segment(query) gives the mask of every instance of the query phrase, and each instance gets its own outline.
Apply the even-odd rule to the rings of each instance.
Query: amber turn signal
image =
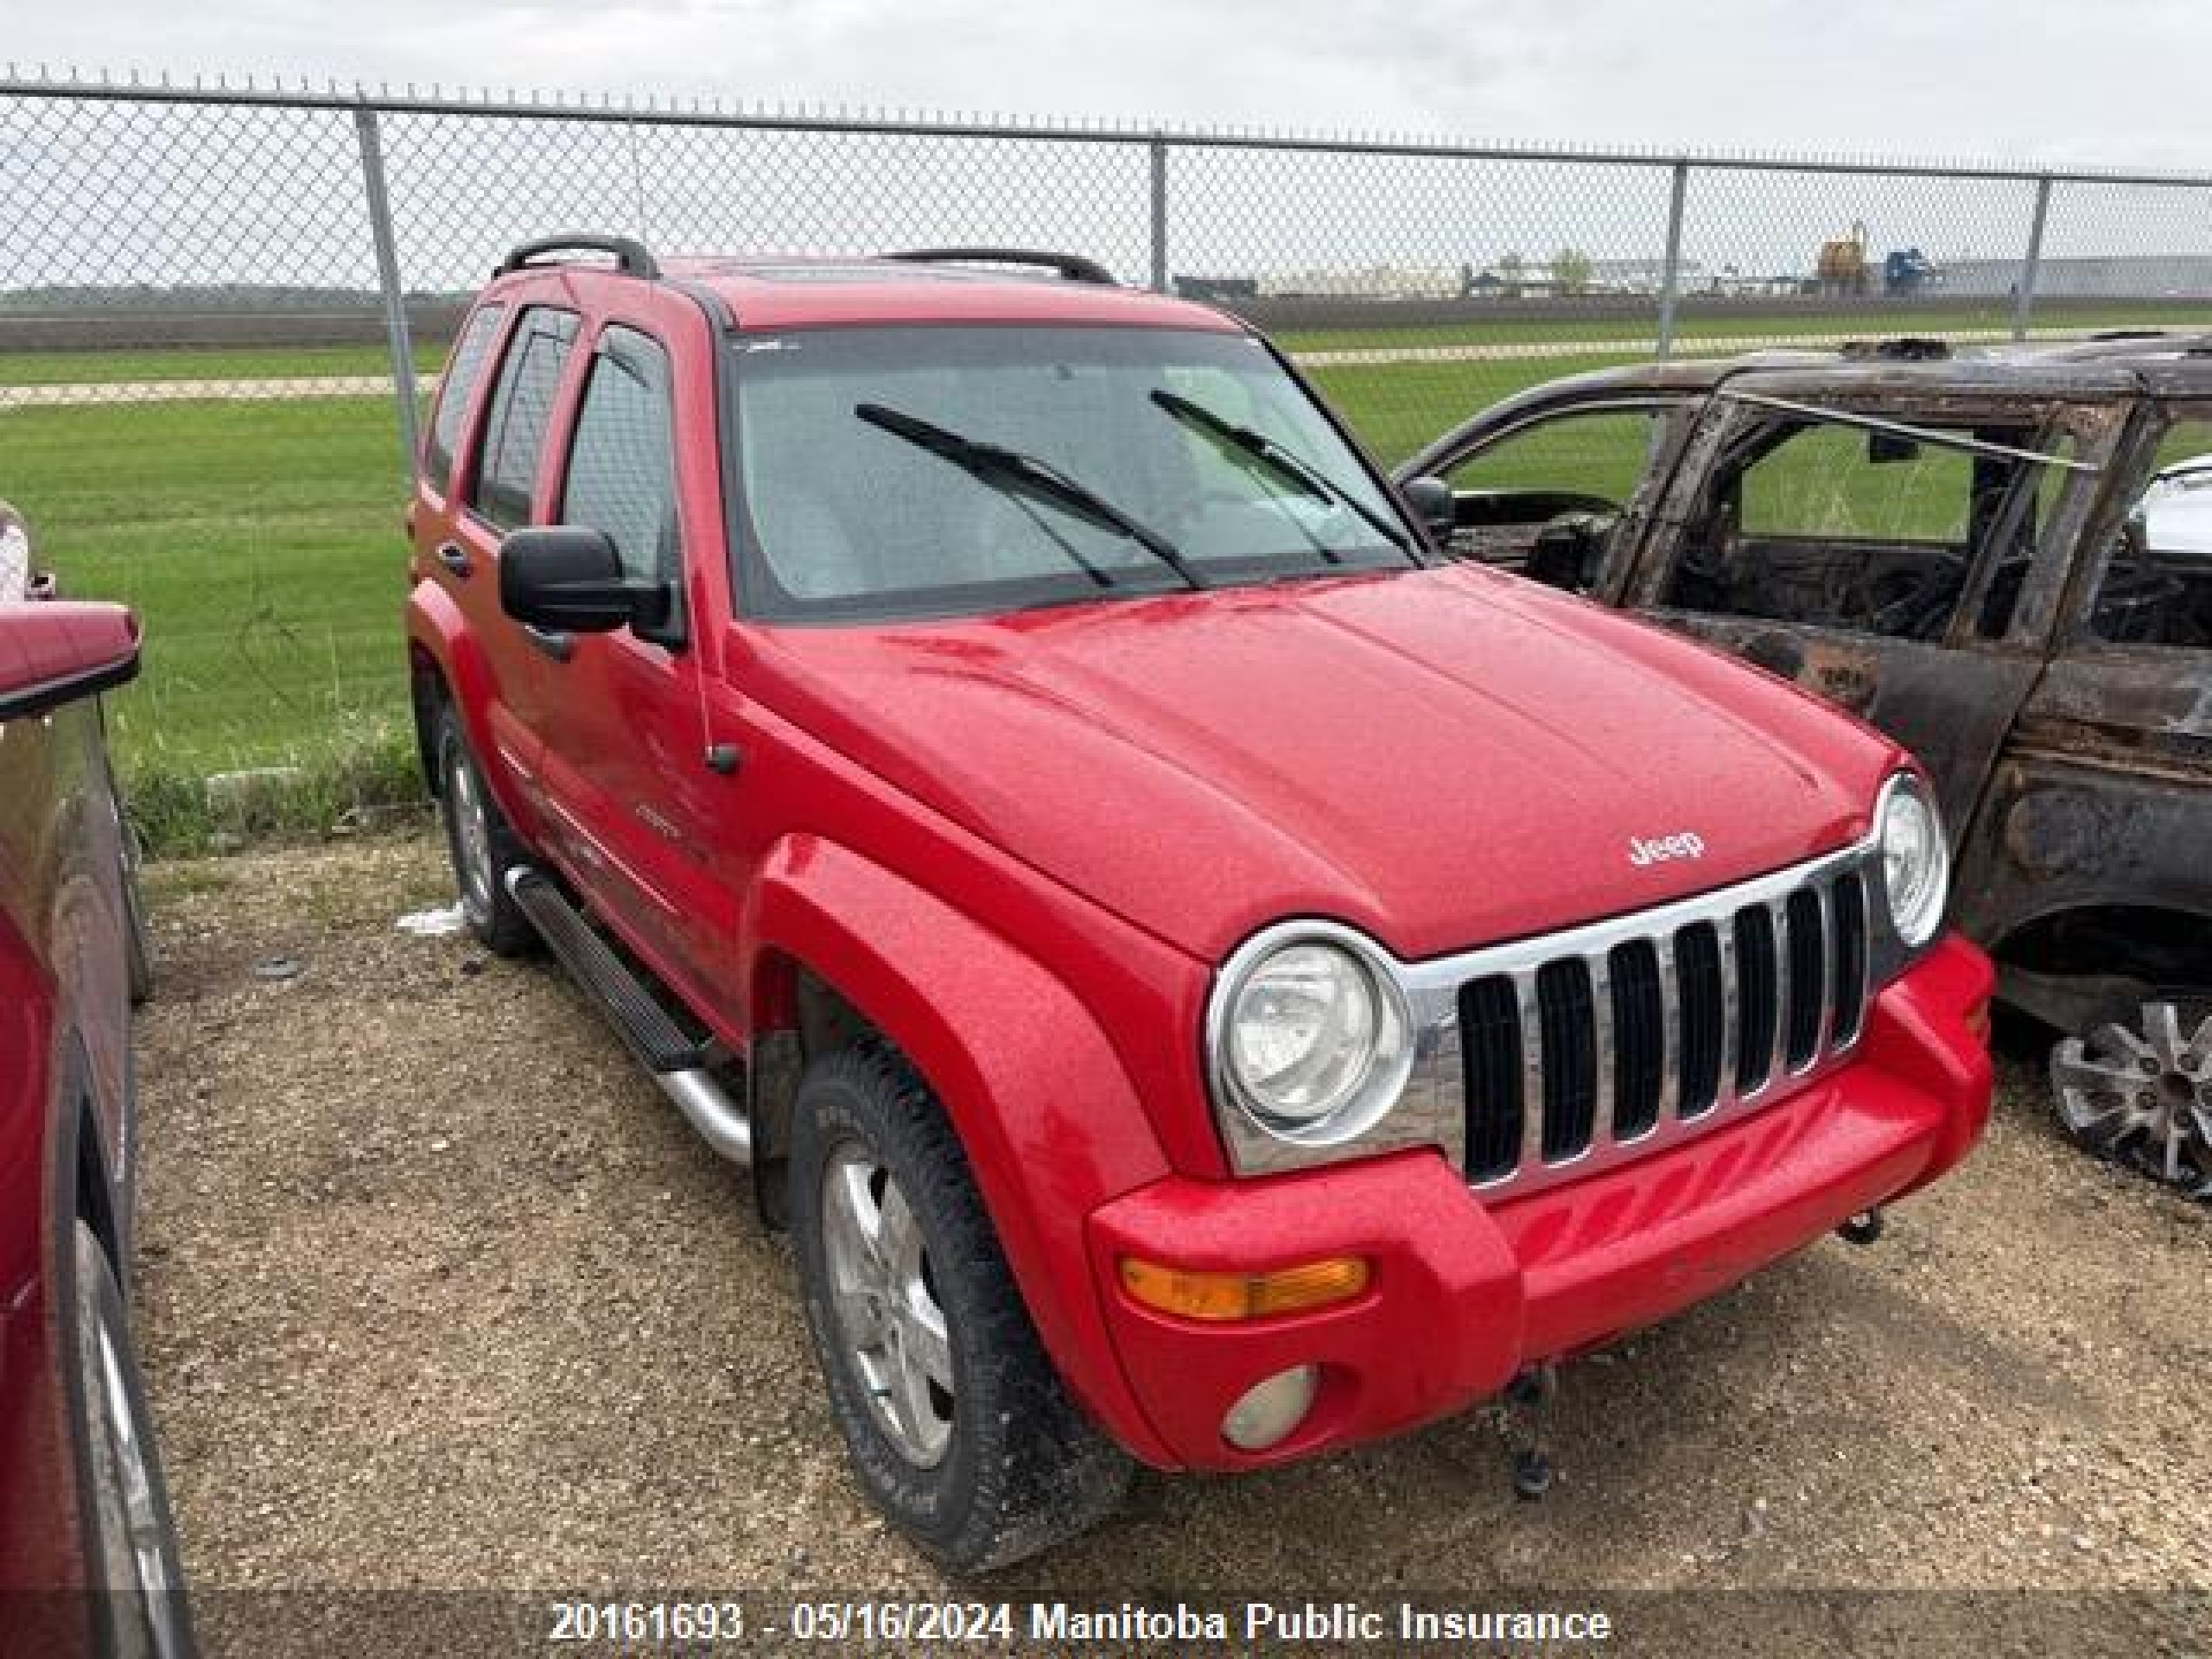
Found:
[[[1992,1033],[1992,1014],[1990,1003],[1985,1001],[1970,1009],[1966,1017],[1966,1025],[1968,1032],[1979,1046],[1986,1047],[1989,1045]]]
[[[1125,1256],[1118,1263],[1122,1284],[1133,1299],[1147,1306],[1193,1319],[1213,1322],[1249,1320],[1313,1308],[1351,1299],[1365,1290],[1372,1274],[1368,1261],[1357,1257],[1334,1257],[1262,1274],[1216,1273],[1173,1268]]]

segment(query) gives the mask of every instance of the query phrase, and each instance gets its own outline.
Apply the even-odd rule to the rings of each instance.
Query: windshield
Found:
[[[1362,461],[1260,342],[1244,335],[1164,329],[925,326],[822,329],[737,337],[740,589],[748,613],[781,619],[862,620],[984,613],[1020,607],[1413,565],[1412,534]]]

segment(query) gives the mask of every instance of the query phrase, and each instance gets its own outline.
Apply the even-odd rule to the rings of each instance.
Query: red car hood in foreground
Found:
[[[1198,956],[1217,958],[1256,927],[1288,915],[1333,916],[1367,931],[1403,957],[1433,956],[1635,909],[1787,865],[1860,836],[1895,747],[1784,683],[1660,631],[1491,571],[1458,568],[1051,609],[986,620],[776,632],[759,694],[885,779],[1089,899]],[[1638,859],[1637,845],[1683,837],[1667,856]]]

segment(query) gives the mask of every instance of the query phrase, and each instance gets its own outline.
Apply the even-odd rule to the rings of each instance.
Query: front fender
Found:
[[[1129,1450],[1155,1465],[1172,1460],[1135,1402],[1112,1346],[1085,1249],[1085,1218],[1102,1205],[1167,1174],[1168,1164],[1120,1060],[1088,1010],[1052,973],[944,901],[844,846],[810,835],[781,842],[764,863],[741,930],[747,1001],[755,1034],[781,1023],[785,995],[774,982],[779,958],[803,965],[846,999],[902,1051],[931,1085],[965,1149],[982,1200],[1044,1344],[1077,1402]]]

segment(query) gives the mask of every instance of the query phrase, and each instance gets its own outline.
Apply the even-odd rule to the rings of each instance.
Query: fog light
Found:
[[[1304,1364],[1276,1373],[1254,1386],[1237,1400],[1224,1418],[1221,1433],[1229,1444],[1248,1452],[1261,1452],[1280,1442],[1296,1428],[1311,1408],[1317,1391],[1319,1370],[1313,1364]]]

